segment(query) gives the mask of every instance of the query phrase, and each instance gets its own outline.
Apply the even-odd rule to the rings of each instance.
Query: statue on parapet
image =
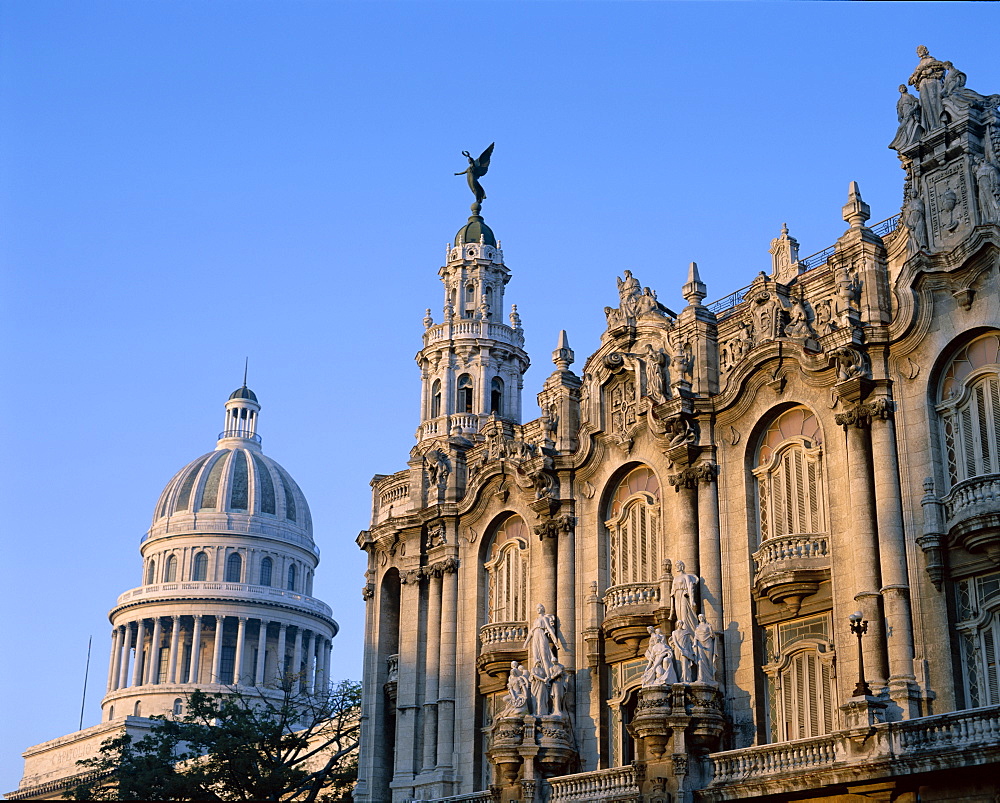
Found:
[[[918,90],[920,97],[919,101],[922,112],[922,124],[925,132],[933,131],[941,125],[941,117],[943,109],[942,97],[943,83],[946,67],[944,63],[933,58],[926,47],[921,44],[916,51],[921,60],[908,81],[909,85],[913,86]]]
[[[468,150],[461,152],[468,159],[469,165],[467,169],[454,175],[466,175],[470,189],[476,198],[471,210],[476,214],[480,213],[482,201],[486,199],[485,191],[479,180],[483,176],[488,172],[495,143],[491,143],[478,158],[473,158]]]

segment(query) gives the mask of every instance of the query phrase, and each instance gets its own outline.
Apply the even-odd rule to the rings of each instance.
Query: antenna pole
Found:
[[[88,640],[88,647],[84,681],[79,726],[78,730],[82,730],[85,704],[86,699],[87,683],[89,675],[89,667],[91,654],[92,634]]]

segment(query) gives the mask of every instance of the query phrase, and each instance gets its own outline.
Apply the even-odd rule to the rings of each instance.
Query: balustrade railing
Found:
[[[755,562],[757,574],[772,564],[790,561],[818,558],[829,562],[828,539],[826,535],[793,535],[765,540],[760,547],[752,556]]]
[[[227,438],[242,438],[255,441],[254,442],[261,444],[261,436],[255,433],[250,433],[248,430],[238,429],[227,429],[219,433],[218,438],[219,440]]]
[[[185,596],[192,594],[209,593],[217,596],[259,599],[263,598],[279,604],[288,604],[327,616],[332,618],[332,608],[319,600],[306,595],[274,587],[237,583],[206,581],[184,581],[140,586],[125,592],[117,598],[118,605],[131,601],[176,595]]]
[[[988,474],[967,479],[957,484],[943,499],[946,520],[949,527],[961,520],[981,512],[1000,512],[1000,474]]]
[[[409,471],[403,471],[393,475],[380,483],[378,490],[378,505],[380,510],[388,507],[408,497],[409,491]]]
[[[975,709],[894,723],[889,726],[894,752],[906,751],[910,753],[920,751],[959,750],[968,747],[1000,743],[1000,705],[982,709]]]
[[[484,625],[480,629],[480,641],[484,648],[493,645],[514,643],[521,647],[527,638],[528,630],[526,622],[501,622]]]
[[[711,787],[767,777],[772,775],[809,770],[831,765],[836,760],[835,739],[832,735],[711,754],[707,758],[712,764],[712,776]]]
[[[586,801],[594,803],[605,800],[625,798],[633,794],[637,801],[640,791],[634,766],[626,766],[558,777],[550,779],[551,794],[548,799],[549,803],[568,803],[572,801]]]
[[[629,606],[656,604],[660,599],[660,588],[658,583],[632,583],[614,586],[608,589],[605,594],[604,599],[606,614],[618,608]]]
[[[505,324],[481,320],[482,319],[459,319],[449,322],[437,324],[425,330],[423,337],[425,346],[438,341],[458,337],[477,337],[488,338],[516,345],[523,346],[524,340],[523,332]]]
[[[494,798],[489,791],[480,791],[476,792],[434,799],[434,803],[493,803]]]

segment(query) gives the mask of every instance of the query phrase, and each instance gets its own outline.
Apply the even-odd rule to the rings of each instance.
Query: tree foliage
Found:
[[[273,690],[247,690],[236,688],[225,694],[207,694],[198,689],[188,696],[183,717],[154,716],[156,723],[148,734],[135,742],[127,732],[103,741],[98,756],[77,763],[88,770],[87,779],[74,789],[75,800],[286,801],[348,801],[356,777],[360,706],[360,683],[345,680],[323,693],[310,695],[295,691],[297,678],[289,677],[278,694]]]

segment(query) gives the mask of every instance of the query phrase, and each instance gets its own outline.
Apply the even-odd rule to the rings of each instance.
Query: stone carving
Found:
[[[502,717],[509,717],[522,715],[528,713],[529,707],[530,684],[528,673],[518,661],[512,661],[507,686],[508,693],[501,699],[507,705],[500,715]]]
[[[960,114],[971,105],[977,104],[984,99],[976,92],[965,88],[967,77],[965,73],[959,70],[949,61],[944,61],[944,66],[948,71],[943,83],[941,94],[942,103],[946,112],[953,118]]]
[[[909,197],[904,205],[901,218],[907,231],[907,255],[910,256],[929,249],[926,221],[926,213],[924,203],[915,192],[911,191]]]
[[[450,464],[447,455],[440,450],[435,449],[428,452],[425,458],[425,462],[427,469],[428,482],[430,486],[445,486],[450,472]]]
[[[981,222],[1000,222],[1000,171],[995,164],[983,158],[978,158],[975,163],[975,173],[977,193],[979,204]]]
[[[815,335],[809,323],[808,316],[803,299],[799,298],[794,298],[792,304],[792,308],[790,312],[790,319],[784,328],[784,336],[791,339],[803,341]]]
[[[858,300],[860,296],[860,289],[857,282],[845,269],[841,269],[838,276],[838,297],[834,305],[834,311],[838,328],[849,329],[856,329],[860,327],[860,310],[858,304]]]
[[[550,668],[548,676],[549,689],[549,693],[551,704],[550,710],[552,716],[564,717],[563,702],[569,681],[569,678],[564,666],[557,659]]]
[[[375,587],[373,583],[367,583],[362,589],[362,596],[363,600],[367,601],[373,598],[375,593]]]
[[[646,628],[649,633],[649,644],[645,653],[647,664],[641,680],[642,687],[667,686],[678,682],[678,678],[673,657],[673,653],[660,629],[651,626]]]
[[[426,540],[427,548],[433,548],[447,543],[445,527],[442,523],[428,528]]]
[[[548,672],[542,664],[540,660],[536,660],[530,672],[530,685],[532,705],[532,711],[535,716],[545,716],[548,712],[548,695],[547,690]]]
[[[541,418],[543,436],[543,440],[549,444],[553,444],[557,436],[559,417],[556,411],[556,406],[552,405],[549,409],[543,408]]]
[[[647,344],[645,356],[646,395],[656,403],[660,403],[668,396],[665,389],[663,371],[665,357],[661,351],[654,348],[652,344]]]
[[[630,433],[632,428],[636,423],[635,383],[630,377],[622,381],[615,383],[609,390],[611,417],[611,429],[620,443],[629,449],[632,439]]]
[[[694,639],[693,630],[686,625],[685,621],[679,619],[669,639],[679,666],[679,678],[681,683],[689,683],[694,681],[694,673],[696,660],[693,643]]]
[[[550,614],[546,614],[544,606],[540,604],[537,607],[537,615],[529,630],[528,635],[523,645],[528,653],[529,660],[533,668],[537,664],[541,664],[543,675],[546,679],[556,659],[555,650],[558,644],[555,616]]]
[[[548,518],[540,523],[535,525],[533,529],[540,539],[557,537],[561,533],[571,531],[575,525],[576,521],[574,516],[568,514],[552,518]]]
[[[521,321],[516,304],[512,304],[511,311],[509,315],[510,326],[516,330],[521,330],[522,328]]]
[[[453,175],[466,175],[469,187],[475,198],[473,210],[477,215],[480,209],[482,201],[486,199],[486,194],[479,180],[483,176],[488,172],[495,143],[491,143],[478,158],[473,158],[469,151],[462,151],[462,155],[468,159],[469,166],[464,170]]]
[[[715,683],[716,643],[716,637],[704,614],[698,614],[698,623],[694,632],[694,651],[697,674],[697,681],[704,683]]]
[[[618,278],[617,283],[620,300],[620,305],[617,309],[610,307],[605,307],[605,312],[609,329],[629,325],[634,325],[639,317],[650,314],[663,316],[663,310],[656,297],[656,293],[648,287],[643,288],[630,270],[624,270],[624,278]]]
[[[899,123],[899,128],[889,147],[898,150],[902,149],[918,141],[923,136],[924,130],[921,124],[921,114],[920,103],[917,98],[909,94],[906,85],[899,85],[900,98],[897,102],[897,115]]]
[[[856,427],[861,429],[870,427],[873,420],[886,420],[892,416],[894,410],[894,406],[890,399],[880,398],[872,401],[855,405],[844,412],[835,415],[835,423],[845,428]]]
[[[943,88],[942,81],[945,71],[945,64],[931,57],[926,47],[922,45],[917,48],[917,54],[920,58],[918,65],[909,79],[908,84],[915,87],[919,93],[920,97],[919,101],[922,114],[922,125],[925,132],[930,132],[940,126],[943,107],[941,96]]]
[[[685,572],[685,565],[683,561],[676,561],[676,573],[673,578],[671,597],[671,605],[669,615],[677,624],[684,623],[692,634],[697,624],[698,595],[699,579],[696,575]]]
[[[838,381],[843,381],[859,377],[868,377],[870,374],[864,354],[856,349],[844,347],[834,351],[833,355],[837,360]]]
[[[425,311],[425,316],[423,322],[425,330],[431,328],[434,324],[433,318],[431,314],[431,311],[428,307]]]
[[[828,334],[837,328],[833,318],[833,307],[830,299],[825,299],[814,304],[814,326],[817,333],[822,336]]]

